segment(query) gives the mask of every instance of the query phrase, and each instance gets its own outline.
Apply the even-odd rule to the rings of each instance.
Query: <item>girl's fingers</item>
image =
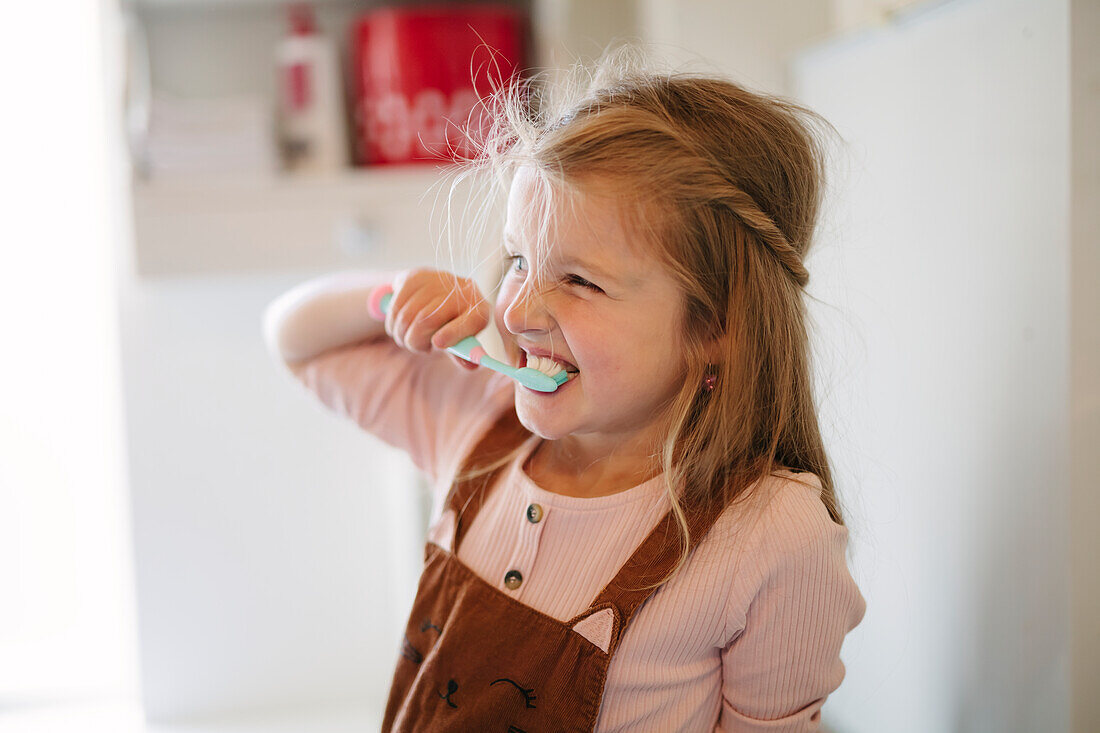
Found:
[[[451,314],[445,304],[434,300],[420,309],[405,335],[404,340],[407,348],[413,351],[424,353],[430,352],[433,347],[433,335],[451,318]]]
[[[410,336],[414,338],[418,335],[413,331],[417,326],[421,311],[425,311],[425,301],[432,296],[421,290],[413,293],[395,307],[391,307],[390,313],[392,319],[390,335],[400,347],[416,351],[410,343]]]
[[[446,273],[430,270],[411,270],[400,273],[394,280],[394,293],[385,320],[385,331],[399,347],[415,352],[428,353],[433,349],[444,350],[467,336],[477,334],[489,324],[490,307],[474,284]],[[455,360],[465,368],[477,367],[455,355]]]
[[[392,281],[393,293],[384,321],[384,329],[386,334],[397,341],[396,326],[396,320],[409,299],[410,294],[404,286],[411,272],[406,270],[398,273]]]
[[[407,348],[408,330],[414,325],[419,313],[430,300],[434,299],[438,290],[434,286],[433,278],[439,278],[438,272],[421,268],[415,268],[399,272],[392,281],[393,295],[385,320],[385,331],[401,348]]]
[[[476,311],[470,311],[451,321],[435,332],[431,339],[431,345],[438,349],[445,349],[456,344],[468,336],[475,336],[487,325],[482,314]]]

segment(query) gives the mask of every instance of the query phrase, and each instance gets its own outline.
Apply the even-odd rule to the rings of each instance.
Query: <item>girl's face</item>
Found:
[[[655,449],[664,437],[657,419],[659,408],[682,387],[684,356],[677,346],[682,298],[676,286],[656,261],[630,248],[614,199],[590,193],[564,202],[556,196],[547,234],[549,248],[540,283],[534,275],[534,243],[537,237],[541,187],[530,167],[518,170],[509,194],[505,231],[506,269],[494,312],[496,325],[514,366],[526,365],[525,351],[550,352],[580,371],[552,394],[537,392],[516,383],[516,411],[523,426],[547,440],[563,440],[569,454],[592,461],[618,452],[642,455]]]

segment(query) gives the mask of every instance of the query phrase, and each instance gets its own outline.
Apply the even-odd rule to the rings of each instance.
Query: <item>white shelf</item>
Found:
[[[145,278],[290,270],[333,269],[358,266],[403,267],[435,258],[429,224],[442,213],[447,193],[444,173],[434,165],[367,168],[333,176],[289,177],[194,178],[135,183],[133,188],[137,275]]]
[[[436,243],[447,193],[437,165],[415,165],[398,167],[359,168],[331,177],[201,178],[132,183],[136,276],[144,278],[250,273],[283,270],[327,270],[362,266],[391,268],[436,261]],[[230,96],[247,93],[270,97],[274,94],[273,48],[284,32],[286,0],[130,0],[140,18],[148,46],[152,89],[182,97]],[[578,0],[507,0],[527,13],[532,25],[532,50],[542,66],[554,65],[568,47],[600,46],[625,29],[599,23],[587,3]],[[357,15],[383,3],[373,0],[316,0],[319,26],[346,50],[349,24]],[[633,19],[635,0],[606,0],[600,11]]]
[[[268,7],[281,9],[288,4],[288,0],[133,0],[135,6],[141,9],[148,9],[153,10],[163,8],[181,9],[231,7]],[[308,0],[309,3],[318,6],[359,2],[361,0]]]
[[[429,186],[451,170],[433,164],[362,167],[331,174],[292,174],[288,173],[244,175],[200,174],[158,178],[150,180],[134,179],[134,190],[152,195],[173,197],[205,194],[215,192],[232,195],[244,192],[260,193],[264,195],[317,195],[337,192],[358,193],[374,193],[396,186]]]

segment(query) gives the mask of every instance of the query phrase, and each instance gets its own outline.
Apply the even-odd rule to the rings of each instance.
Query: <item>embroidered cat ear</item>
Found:
[[[592,614],[573,625],[573,629],[606,653],[609,649],[614,623],[614,614],[611,608],[605,608]]]
[[[447,509],[441,516],[437,523],[430,528],[427,536],[427,540],[450,552],[453,552],[454,540],[456,524],[456,512],[452,509]]]

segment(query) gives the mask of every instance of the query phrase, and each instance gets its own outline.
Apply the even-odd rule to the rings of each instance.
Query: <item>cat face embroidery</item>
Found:
[[[489,683],[488,687],[502,685],[506,688],[510,686],[520,697],[526,709],[535,709],[537,697],[535,689],[525,687],[515,680],[504,677],[500,677]],[[437,690],[438,697],[447,705],[452,708],[459,708],[461,703],[460,685],[458,681],[452,678],[447,681],[446,689]],[[417,665],[423,663],[424,655],[412,642],[406,633],[402,649],[402,656]],[[420,632],[429,636],[433,634],[438,638],[442,633],[442,628],[429,618],[424,618],[421,622],[419,628]],[[524,733],[523,729],[511,724],[508,729],[509,733]]]

